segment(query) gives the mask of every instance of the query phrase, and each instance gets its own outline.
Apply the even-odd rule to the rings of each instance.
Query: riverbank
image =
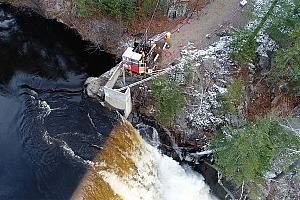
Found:
[[[213,117],[212,111],[200,109],[201,112],[196,113],[199,105],[204,103],[204,99],[192,97],[204,90],[209,91],[214,85],[212,81],[216,76],[224,79],[216,63],[216,57],[224,60],[227,54],[223,52],[228,46],[228,41],[220,41],[221,37],[226,35],[232,27],[238,27],[246,24],[248,22],[243,11],[249,7],[240,7],[238,0],[230,0],[225,3],[221,0],[214,0],[200,12],[193,13],[191,23],[182,25],[179,31],[175,32],[172,36],[171,41],[171,47],[164,52],[158,65],[164,68],[168,66],[172,63],[176,63],[179,77],[184,65],[189,64],[193,64],[193,73],[195,73],[192,83],[182,85],[188,97],[188,102],[183,112],[176,117],[172,126],[168,127],[179,146],[191,149],[202,149],[206,144],[207,140],[211,137],[214,130],[218,123],[218,119]],[[133,92],[134,106],[132,122],[134,122],[139,114],[140,115],[153,119],[155,112],[155,101],[150,93],[148,93],[149,88],[147,85],[141,89],[136,87]],[[228,83],[229,75],[223,83],[220,83],[218,87],[225,87],[224,83]],[[168,52],[173,56],[164,56]],[[211,59],[204,59],[204,56],[211,57]],[[211,104],[212,100],[206,100],[211,102],[206,104]],[[212,113],[210,118],[208,113]],[[214,99],[216,102],[216,93]],[[208,82],[212,83],[209,86]]]
[[[5,3],[13,6],[21,10],[31,12],[33,11],[47,19],[54,19],[79,33],[84,41],[89,41],[92,43],[89,48],[92,50],[99,50],[104,51],[120,56],[126,48],[127,42],[137,35],[143,34],[146,29],[149,25],[148,33],[149,37],[169,29],[173,29],[176,25],[182,21],[184,17],[180,17],[175,20],[170,20],[166,13],[160,12],[155,13],[154,20],[150,24],[151,16],[136,17],[134,21],[128,22],[117,20],[111,17],[101,14],[99,9],[91,7],[96,11],[86,16],[78,16],[75,11],[73,1],[69,0],[46,0],[42,1],[32,0],[0,0],[0,3]],[[194,0],[187,2],[187,11],[195,10],[199,11],[209,3],[209,0]]]
[[[193,43],[197,49],[202,49],[207,47],[215,42],[219,40],[220,36],[232,27],[238,27],[246,24],[247,20],[244,11],[250,6],[248,3],[247,7],[241,7],[238,0],[227,0],[226,2],[221,0],[213,0],[203,9],[194,13],[191,18],[191,23],[187,25],[180,28],[180,32],[176,32],[172,35],[171,42],[171,46],[168,52],[170,52],[172,56],[163,58],[162,65],[167,65],[171,63],[175,60],[181,57],[180,53],[182,48],[180,46],[185,46],[189,43]]]
[[[182,113],[177,116],[173,124],[165,128],[158,125],[155,121],[155,101],[149,90],[148,85],[133,88],[132,93],[133,105],[134,109],[132,114],[129,118],[130,122],[137,127],[141,124],[149,125],[156,128],[160,134],[160,149],[166,154],[179,161],[186,160],[191,161],[187,155],[204,149],[216,128],[223,121],[213,114],[213,109],[217,106],[216,101],[217,95],[221,94],[225,89],[226,85],[230,83],[230,74],[221,74],[229,69],[224,67],[224,63],[218,63],[219,59],[227,63],[228,52],[224,54],[224,49],[228,48],[229,42],[226,37],[220,38],[226,35],[228,30],[233,26],[244,25],[247,21],[243,13],[243,9],[239,5],[239,1],[235,1],[229,2],[223,14],[217,14],[217,10],[225,6],[223,1],[215,1],[199,13],[194,13],[190,24],[185,24],[179,31],[174,33],[171,40],[172,46],[166,52],[172,52],[173,58],[163,57],[160,63],[161,67],[165,67],[176,58],[178,64],[182,66],[189,63],[194,66],[193,71],[196,75],[192,83],[183,86],[188,98],[188,102]],[[219,191],[221,187],[217,182],[216,172],[214,174],[214,180],[208,183],[219,195],[224,197],[224,190]],[[202,171],[208,180],[213,173]],[[181,41],[186,41],[185,47],[180,47]],[[190,38],[194,43],[187,45]],[[210,18],[211,23],[204,24]],[[208,75],[205,71],[211,72]],[[217,40],[217,44],[212,44]],[[210,58],[205,60],[204,57]],[[199,38],[202,34],[203,38]]]
[[[189,21],[181,28],[173,34],[170,48],[166,50],[160,63],[161,68],[165,68],[171,63],[177,66],[173,75],[175,75],[174,81],[176,81],[180,87],[184,89],[184,94],[187,99],[187,103],[182,113],[178,114],[174,119],[174,123],[161,131],[161,149],[167,154],[180,161],[185,160],[191,161],[189,164],[202,159],[201,155],[192,153],[205,150],[208,142],[215,132],[216,127],[220,124],[232,120],[223,116],[220,117],[213,112],[219,105],[217,99],[220,96],[226,91],[226,87],[232,83],[234,78],[240,78],[245,84],[247,98],[245,101],[247,108],[237,110],[246,113],[238,113],[250,121],[255,121],[257,116],[263,116],[269,112],[273,108],[279,108],[280,113],[284,116],[289,115],[295,110],[299,108],[299,97],[292,97],[286,94],[285,88],[284,84],[276,86],[272,90],[264,79],[265,77],[259,67],[266,69],[273,66],[272,60],[275,58],[265,59],[258,57],[254,64],[258,66],[258,70],[253,66],[244,66],[240,68],[229,60],[228,47],[230,41],[230,37],[226,37],[228,31],[231,26],[243,25],[245,23],[242,9],[239,5],[239,1],[228,1],[225,5],[223,1],[215,0],[210,4],[201,12],[192,15]],[[135,110],[130,118],[131,122],[137,125],[141,122],[140,117],[155,119],[155,114],[157,107],[155,107],[155,101],[147,84],[133,90],[133,98],[135,105]],[[190,82],[187,82],[182,75],[187,65],[191,67],[193,74]],[[92,50],[101,46],[90,43]],[[42,58],[45,54],[44,51],[37,51]],[[28,43],[20,49],[26,51]],[[60,58],[58,63],[53,64],[53,66],[62,64]],[[30,1],[24,1],[24,3],[29,5]],[[93,24],[97,27],[100,24]],[[98,66],[96,61],[94,66]],[[87,117],[90,119],[89,112]],[[38,6],[32,3],[32,6]],[[218,12],[222,9],[222,13]],[[91,122],[94,125],[93,119]]]
[[[205,49],[197,48],[197,44],[190,44],[180,48],[182,57],[175,62],[167,60],[166,64],[171,62],[180,69],[171,74],[170,79],[177,82],[184,89],[184,93],[188,100],[183,112],[176,116],[173,125],[168,127],[176,141],[177,146],[174,148],[183,149],[189,149],[189,151],[205,151],[207,143],[215,133],[215,128],[220,124],[231,124],[238,131],[243,129],[239,123],[250,122],[251,126],[256,126],[255,123],[269,114],[275,109],[280,117],[293,116],[299,119],[299,93],[288,93],[287,85],[290,84],[283,80],[272,85],[268,81],[268,71],[276,68],[276,61],[274,60],[275,42],[262,30],[253,41],[258,44],[256,55],[253,56],[251,61],[245,65],[238,65],[230,61],[229,57],[231,37],[226,37],[226,30],[218,34],[224,36],[219,41]],[[215,111],[221,106],[217,100],[217,96],[222,96],[228,86],[234,83],[242,83],[242,88],[236,92],[241,102],[236,108],[237,116],[233,115],[217,116]],[[296,172],[291,172],[292,174],[284,180],[293,188],[289,192],[282,188],[285,183],[273,183],[273,178],[263,177],[266,181],[266,186],[262,186],[265,193],[259,195],[264,196],[279,196],[285,194],[293,196],[297,194],[296,185],[290,177],[297,178]],[[147,103],[141,101],[139,111],[148,104],[150,108],[143,113],[152,113],[151,117],[155,117],[156,108],[154,103],[156,99],[151,99],[151,91],[146,87],[142,89],[150,92],[149,96],[145,97]],[[186,83],[182,76],[185,64],[190,64],[194,73],[191,83]],[[248,188],[244,192],[244,185],[239,184],[240,192],[235,188],[236,195],[241,197],[256,190],[252,188]],[[177,54],[173,47],[178,48],[172,43],[171,54]],[[257,1],[255,6],[262,7],[263,1]],[[230,130],[229,133],[223,133],[229,138],[226,134],[234,136],[234,130]],[[276,177],[277,173],[285,173],[277,169],[273,176]],[[222,157],[226,164],[227,157],[225,152]],[[234,95],[235,89],[231,89],[229,95]],[[290,128],[294,133],[288,134],[298,134],[294,128]],[[208,40],[213,35],[209,34],[205,36]],[[202,152],[194,155],[198,156],[195,160],[201,156]],[[274,171],[274,165],[267,170]],[[274,189],[283,193],[275,194]],[[173,77],[179,77],[179,83],[177,79],[173,79]],[[248,168],[241,173],[247,173]],[[217,158],[218,151],[214,154]],[[252,25],[258,22],[250,22]],[[224,172],[228,169],[225,166]],[[255,148],[250,150],[255,152]],[[297,76],[297,72],[293,74]]]
[[[28,12],[35,12],[47,19],[53,19],[63,24],[79,33],[83,40],[91,42],[90,49],[93,50],[104,50],[113,54],[117,54],[118,55],[122,48],[120,48],[125,41],[124,35],[125,27],[111,18],[99,15],[94,15],[89,18],[83,18],[75,16],[73,12],[73,8],[72,1],[66,0],[47,0],[43,1],[29,0],[1,0],[0,2],[8,4],[13,6],[18,9]]]

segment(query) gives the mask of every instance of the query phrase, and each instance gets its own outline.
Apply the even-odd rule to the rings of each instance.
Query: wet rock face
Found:
[[[112,75],[115,70],[116,70],[116,66],[112,68],[111,69],[100,76],[98,77],[90,77],[85,81],[84,85],[84,89],[85,93],[88,97],[96,99],[101,102],[104,102],[105,96],[104,91],[104,87]],[[115,85],[115,87],[123,87],[123,85],[120,85],[118,80]]]
[[[85,93],[90,97],[98,100],[102,102],[102,100],[103,102],[105,97],[103,88],[106,83],[108,79],[105,78],[89,77],[86,81],[84,85],[85,89]]]
[[[269,57],[267,55],[263,55],[259,57],[259,64],[263,70],[265,70],[269,67],[270,61]]]
[[[0,10],[0,38],[3,40],[8,40],[13,32],[17,30],[16,20],[13,17],[13,16],[7,13],[6,13],[2,10]]]

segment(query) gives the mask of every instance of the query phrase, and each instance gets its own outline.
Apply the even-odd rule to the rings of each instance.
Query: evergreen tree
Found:
[[[184,97],[183,89],[173,81],[170,80],[167,76],[163,75],[154,80],[150,88],[153,95],[156,101],[156,117],[157,121],[165,125],[170,125],[175,115],[179,113],[183,108],[186,102],[185,95]]]
[[[228,88],[226,92],[225,93],[221,95],[219,99],[221,103],[221,107],[219,109],[219,114],[223,115],[228,113],[233,115],[237,115],[237,109],[240,104],[241,104],[242,96],[243,83],[239,80],[235,80]]]
[[[258,195],[265,179],[264,177],[265,173],[270,167],[273,162],[281,156],[285,156],[287,151],[292,151],[299,152],[300,148],[300,139],[295,134],[286,131],[280,126],[278,118],[274,115],[270,115],[264,118],[258,118],[255,123],[250,122],[246,122],[242,128],[238,129],[234,129],[233,127],[227,126],[220,130],[212,140],[210,144],[211,149],[215,150],[214,157],[215,155],[216,165],[221,173],[229,180],[234,180],[239,188],[243,183],[245,185],[253,196]],[[295,160],[290,160],[290,164]]]
[[[274,40],[277,42],[278,46],[275,53],[276,57],[276,64],[275,68],[271,69],[268,74],[268,78],[271,82],[273,84],[282,80],[287,81],[291,92],[299,92],[300,88],[300,59],[299,55],[300,51],[300,0],[293,0],[289,1],[281,0],[272,0],[270,5],[263,17],[256,19],[260,21],[257,26],[253,30],[245,28],[234,30],[232,33],[233,40],[231,45],[233,50],[231,55],[232,59],[241,64],[245,64],[251,61],[256,55],[257,44],[256,39],[259,32],[263,30]]]
[[[95,10],[96,7],[97,9],[97,5],[95,0],[73,0],[72,3],[73,9],[73,13],[78,17],[84,17],[88,16],[92,14],[93,10]]]
[[[271,38],[276,41],[278,45],[278,49],[276,52],[276,68],[270,71],[269,79],[273,83],[280,80],[284,80],[289,82],[290,90],[292,92],[298,92],[300,89],[300,25],[300,0],[295,0],[292,2],[281,2],[281,11],[277,13],[273,20],[271,25],[266,29]]]
[[[102,0],[100,6],[101,9],[103,13],[109,16],[115,17],[120,20],[123,20],[130,21],[134,18],[135,10],[135,1],[133,0]]]
[[[256,54],[255,53],[257,46],[256,42],[256,38],[259,32],[260,31],[265,27],[266,21],[272,17],[274,9],[277,4],[280,0],[273,0],[268,10],[263,16],[260,20],[260,21],[256,27],[252,30],[247,29],[243,28],[233,31],[232,35],[234,40],[233,39],[232,45],[233,53],[232,51],[231,57],[236,61],[240,63],[244,64],[252,60]]]

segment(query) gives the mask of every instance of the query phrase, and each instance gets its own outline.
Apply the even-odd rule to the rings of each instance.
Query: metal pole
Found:
[[[124,86],[126,86],[126,82],[125,73],[125,66],[123,64],[123,82]]]

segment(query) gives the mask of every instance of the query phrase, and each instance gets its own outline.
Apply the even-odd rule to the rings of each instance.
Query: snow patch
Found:
[[[229,66],[232,64],[229,59],[231,37],[225,37],[221,37],[219,41],[213,44],[206,49],[202,50],[196,49],[191,42],[190,44],[183,49],[181,53],[182,57],[178,66],[179,69],[184,70],[184,66],[189,63],[193,66],[195,72],[194,77],[196,83],[186,87],[186,91],[189,97],[185,112],[185,118],[190,125],[198,130],[214,130],[224,120],[215,115],[213,111],[219,107],[219,104],[217,100],[218,96],[226,92],[226,87],[229,77]]]

